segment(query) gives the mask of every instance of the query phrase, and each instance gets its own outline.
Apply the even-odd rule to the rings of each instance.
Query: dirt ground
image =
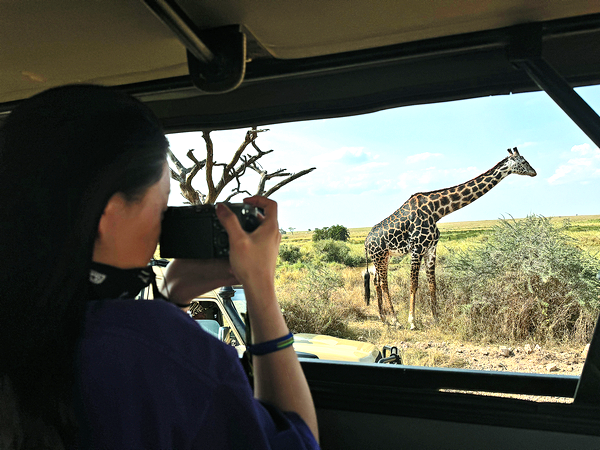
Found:
[[[429,359],[434,362],[438,360],[441,367],[459,367],[464,369],[536,373],[547,373],[573,375],[580,375],[587,353],[587,347],[563,349],[547,349],[537,345],[526,344],[522,347],[512,347],[493,345],[478,345],[459,343],[437,342],[401,342],[397,344],[401,355],[406,354],[407,363],[410,363],[410,353],[418,352],[421,356],[428,353],[432,355]]]
[[[427,325],[415,330],[409,330],[407,326],[401,325],[396,328],[383,326],[374,316],[366,320],[352,322],[352,328],[358,339],[375,344],[380,349],[387,345],[396,346],[405,365],[453,368],[480,370],[548,374],[581,375],[587,352],[588,345],[544,345],[533,342],[510,345],[506,343],[483,343],[461,340],[446,331]]]
[[[415,365],[423,365],[439,367],[450,367],[477,370],[548,374],[580,375],[582,371],[588,348],[550,349],[546,349],[540,346],[527,344],[522,347],[512,347],[493,345],[476,345],[460,343],[436,342],[420,342],[402,342],[396,343],[404,364]],[[477,395],[489,395],[541,402],[571,403],[573,398],[478,392],[468,392]]]

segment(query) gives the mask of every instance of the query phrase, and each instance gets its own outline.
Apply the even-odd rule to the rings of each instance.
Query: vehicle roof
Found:
[[[151,7],[163,3],[181,13],[190,29],[209,43],[213,28],[239,24],[247,39],[243,82],[235,89],[215,94],[196,88],[190,75],[185,48],[178,35],[141,0],[105,0],[101,1],[55,0],[49,3],[28,0],[3,2],[0,26],[0,118],[19,101],[45,89],[62,84],[85,82],[119,86],[140,98],[152,107],[169,131],[230,128],[363,113],[391,107],[538,89],[526,74],[514,68],[509,57],[513,48],[531,46],[539,32],[542,56],[574,86],[600,84],[600,2],[551,0],[439,0],[435,2],[385,0],[373,1],[339,0],[274,1],[256,0],[145,0]]]

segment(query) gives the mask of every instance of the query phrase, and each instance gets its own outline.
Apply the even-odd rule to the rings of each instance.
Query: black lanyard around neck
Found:
[[[143,289],[149,285],[156,285],[154,272],[150,266],[141,268],[125,269],[121,269],[116,267],[95,262],[92,262],[90,268],[89,282],[91,295],[91,300],[123,298],[134,298]]]

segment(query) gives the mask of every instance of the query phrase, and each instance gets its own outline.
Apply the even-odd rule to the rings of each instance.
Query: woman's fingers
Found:
[[[223,203],[216,204],[216,214],[220,222],[223,226],[227,232],[230,237],[237,234],[243,232],[241,225],[236,215]]]
[[[230,247],[230,262],[235,274],[243,283],[254,282],[262,283],[266,282],[268,277],[273,278],[281,236],[279,232],[277,218],[277,203],[264,197],[255,196],[244,200],[247,204],[264,209],[264,220],[257,229],[250,233],[243,230],[236,215],[224,204],[219,204],[216,211],[218,217],[228,234]]]
[[[244,203],[263,209],[264,213],[264,218],[259,228],[265,229],[264,226],[267,222],[271,226],[275,225],[278,232],[277,223],[277,203],[274,201],[262,196],[255,196],[244,199]],[[242,233],[247,234],[242,228],[236,215],[223,203],[218,203],[216,209],[217,216],[229,235],[230,239],[238,237]]]
[[[259,196],[252,196],[254,197],[245,198],[244,203],[264,209],[264,215],[267,219],[276,220],[277,218],[277,204],[276,202],[265,197]]]

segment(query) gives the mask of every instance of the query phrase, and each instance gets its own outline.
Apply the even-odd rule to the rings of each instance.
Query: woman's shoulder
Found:
[[[86,313],[86,330],[97,328],[125,328],[133,330],[154,329],[157,325],[163,328],[168,328],[173,326],[188,327],[194,324],[190,317],[173,304],[163,300],[109,299],[96,301],[90,301]]]
[[[83,335],[83,344],[89,350],[101,346],[106,349],[107,342],[121,353],[126,351],[152,352],[158,358],[164,358],[189,365],[189,360],[205,363],[209,361],[237,358],[237,353],[234,348],[223,343],[207,333],[187,314],[174,305],[162,300],[115,299],[111,300],[92,301],[87,309]]]

